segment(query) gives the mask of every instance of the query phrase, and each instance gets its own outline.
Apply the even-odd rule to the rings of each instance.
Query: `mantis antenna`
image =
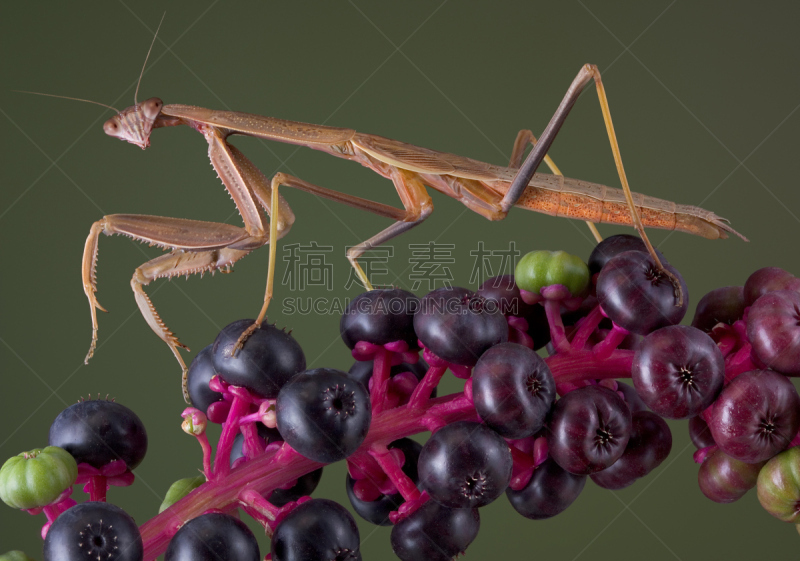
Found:
[[[14,92],[57,98],[72,100],[89,103],[105,107],[112,110],[117,113],[119,113],[119,110],[111,106],[95,101],[72,97],[50,94],[38,92],[19,90],[10,90]]]
[[[134,105],[138,104],[138,94],[139,88],[147,62],[151,53],[153,47],[159,31],[165,17],[166,13],[165,11],[154,35],[149,49],[148,50],[145,60],[140,73],[139,80],[138,79],[134,97]]]

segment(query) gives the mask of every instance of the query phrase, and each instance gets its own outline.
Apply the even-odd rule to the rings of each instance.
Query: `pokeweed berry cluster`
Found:
[[[800,279],[778,268],[755,271],[743,286],[716,289],[701,299],[691,326],[679,325],[688,307],[688,290],[679,273],[659,254],[660,265],[634,236],[615,236],[597,245],[587,264],[562,252],[533,252],[522,259],[514,274],[490,279],[476,291],[444,287],[419,298],[401,289],[370,290],[353,300],[339,323],[341,335],[356,361],[348,372],[329,368],[307,369],[304,353],[291,334],[265,323],[236,352],[234,345],[252,320],[235,321],[195,357],[189,372],[188,390],[194,406],[183,411],[183,430],[196,437],[203,451],[203,476],[178,481],[170,488],[158,515],[138,527],[123,510],[104,501],[109,485],[130,485],[147,448],[147,435],[139,418],[123,405],[103,399],[81,401],[61,412],[51,427],[48,447],[9,458],[0,472],[0,497],[10,506],[48,517],[42,531],[45,561],[151,561],[163,553],[166,561],[261,560],[253,533],[232,514],[239,508],[259,522],[271,538],[271,560],[360,560],[358,527],[347,509],[331,500],[311,498],[326,463],[347,461],[346,489],[354,512],[373,524],[392,525],[391,547],[401,560],[448,560],[465,551],[480,529],[479,509],[504,495],[520,515],[535,520],[557,516],[574,502],[590,477],[596,485],[613,490],[629,486],[655,469],[669,455],[673,438],[664,419],[688,419],[702,493],[716,502],[733,502],[755,486],[764,509],[781,520],[800,524],[800,397],[789,377],[800,375]],[[437,385],[448,370],[464,382],[463,391],[437,397]],[[206,433],[208,421],[223,425],[214,455]],[[83,483],[90,500],[78,505],[70,496],[74,483]],[[432,434],[423,446],[407,437],[424,431]],[[618,380],[632,378],[633,387]]]

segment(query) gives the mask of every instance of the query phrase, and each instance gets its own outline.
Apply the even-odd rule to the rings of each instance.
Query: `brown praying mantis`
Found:
[[[555,216],[586,220],[593,229],[593,222],[635,226],[660,268],[661,264],[644,231],[645,226],[686,232],[710,239],[725,238],[729,232],[741,236],[724,219],[709,211],[631,192],[625,173],[602,80],[597,67],[588,63],[581,68],[538,141],[528,129],[518,132],[508,168],[349,129],[315,125],[250,114],[163,103],[158,97],[136,102],[104,123],[105,133],[146,149],[150,144],[150,134],[157,128],[186,125],[202,134],[208,143],[209,159],[242,216],[244,227],[187,219],[125,214],[107,215],[93,224],[86,242],[82,264],[82,283],[91,307],[92,339],[86,362],[96,350],[98,328],[97,309],[106,311],[97,300],[96,268],[99,234],[121,234],[170,251],[137,267],[130,282],[138,307],[150,327],[169,346],[182,368],[185,399],[187,369],[178,349],[188,349],[165,325],[143,287],[157,279],[226,269],[258,247],[270,244],[268,277],[264,301],[254,325],[241,336],[240,345],[265,318],[272,295],[277,241],[288,233],[296,218],[278,187],[289,186],[394,220],[390,226],[347,251],[347,257],[365,288],[373,288],[357,260],[364,253],[417,226],[429,217],[434,210],[427,186],[455,199],[488,220],[502,220],[514,206]],[[359,163],[393,182],[402,203],[402,209],[336,191],[281,172],[269,179],[241,152],[227,140],[237,134],[303,146]],[[622,189],[564,177],[546,154],[580,93],[594,80]],[[543,160],[549,165],[554,174],[535,173]],[[522,159],[529,143],[534,145],[523,164]]]

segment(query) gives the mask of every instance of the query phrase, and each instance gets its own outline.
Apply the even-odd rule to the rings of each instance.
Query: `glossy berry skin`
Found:
[[[388,516],[391,512],[397,510],[401,504],[405,502],[401,494],[382,495],[374,501],[365,501],[358,498],[355,493],[354,488],[355,480],[348,474],[346,481],[347,494],[353,508],[359,516],[376,525],[387,526],[393,525]],[[403,438],[391,443],[387,448],[402,450],[404,457],[402,471],[416,484],[419,480],[417,465],[420,452],[422,447],[419,443],[407,438]]]
[[[217,513],[209,513],[198,516],[184,524],[172,538],[165,553],[164,561],[260,561],[261,558],[255,536],[243,522],[227,514]]]
[[[287,515],[276,528],[272,539],[271,552],[273,561],[361,561],[359,532],[354,520],[347,510],[336,502],[326,499],[313,499],[298,506]]]
[[[443,506],[430,499],[416,511],[400,521],[393,527],[391,535],[391,545],[396,556],[402,561],[450,561],[465,550],[478,534],[480,523],[478,508],[454,509]]]
[[[496,302],[486,300],[475,293],[463,288],[454,287],[434,290],[425,296],[420,302],[420,310],[414,317],[414,327],[420,340],[429,350],[446,361],[461,365],[473,366],[484,351],[496,344],[507,341],[508,337],[508,325]]]
[[[366,437],[371,421],[371,410],[369,394],[364,386],[341,371],[330,369],[315,369],[301,373],[281,389],[276,402],[277,427],[284,440],[302,455],[317,462],[330,463],[344,459],[355,451]]]
[[[621,394],[632,414],[641,411],[649,411],[649,409],[633,387],[626,383],[618,381],[616,383],[616,391]]]
[[[709,427],[703,417],[698,415],[690,419],[688,425],[690,438],[692,442],[697,449],[705,448],[716,444],[714,440]]]
[[[43,547],[43,561],[96,561],[98,557],[103,561],[143,561],[143,542],[138,527],[132,518],[122,509],[109,503],[101,502],[87,502],[76,505],[59,515],[48,530]]]
[[[729,503],[737,501],[756,485],[759,473],[765,462],[753,464],[742,462],[725,454],[722,450],[718,449],[710,454],[703,462],[698,473],[698,481],[700,489],[707,498],[719,503]]]
[[[628,251],[617,255],[607,263],[599,274],[596,287],[598,300],[604,313],[617,325],[634,333],[645,335],[659,328],[680,323],[688,308],[689,294],[685,283],[676,269],[665,263],[664,267],[679,279],[683,297],[682,303],[679,307],[675,294],[675,289],[669,277],[659,271],[651,256],[638,251]]]
[[[632,429],[632,419],[630,411],[622,398],[615,392],[601,386],[591,385],[570,392],[556,402],[549,425],[548,445],[550,456],[564,469],[576,475],[587,475],[607,468],[620,458],[625,451]]]
[[[509,501],[516,511],[524,517],[534,520],[541,520],[553,517],[565,510],[577,499],[584,487],[587,477],[583,475],[576,475],[568,472],[559,466],[551,457],[534,470],[530,481],[523,489],[516,491],[509,487],[506,492]]]
[[[752,464],[767,460],[787,447],[800,428],[800,397],[790,380],[778,372],[765,370],[755,370],[739,375],[721,392],[711,411],[709,426],[715,441],[725,453],[740,461]]]
[[[129,469],[134,469],[140,464],[146,453],[148,441],[146,431],[139,417],[127,407],[113,401],[97,400],[90,400],[76,403],[62,411],[52,423],[49,433],[49,445],[63,448],[69,452],[79,464],[86,463],[99,469],[115,460],[123,460]]]
[[[759,501],[767,512],[779,519],[786,522],[800,522],[800,446],[796,446],[781,453],[769,460],[759,473],[757,484],[757,492]]]
[[[691,325],[705,332],[709,332],[719,323],[730,325],[743,317],[745,307],[743,286],[729,286],[715,289],[704,295],[698,303]]]
[[[298,478],[296,483],[291,487],[287,489],[276,489],[267,496],[268,501],[276,506],[281,507],[304,496],[309,496],[317,487],[321,479],[323,468],[319,468]]]
[[[213,344],[212,350],[214,367],[222,379],[229,384],[244,387],[261,398],[275,398],[282,387],[296,374],[306,369],[306,361],[301,347],[291,335],[273,325],[264,323],[248,337],[242,348],[233,355],[233,349],[240,335],[253,324],[254,320],[245,319],[234,322],[225,327],[218,335]]]
[[[756,271],[750,275],[745,283],[744,290],[744,302],[745,306],[750,306],[763,295],[773,291],[789,290],[800,292],[800,280],[787,271],[777,267],[766,267]]]
[[[800,293],[790,290],[781,290],[766,294],[758,299],[749,309],[747,321],[747,336],[753,347],[753,352],[763,364],[782,373],[796,375],[800,374]]]
[[[619,254],[628,251],[639,251],[644,253],[648,252],[647,248],[643,241],[637,236],[626,234],[617,234],[619,235],[609,236],[596,245],[589,257],[588,266],[591,275],[598,274],[608,261]],[[657,248],[656,252],[663,265],[666,263],[664,256]]]
[[[654,413],[647,411],[632,414],[632,430],[630,439],[623,455],[613,464],[607,468],[591,475],[592,480],[601,487],[608,489],[621,489],[632,484],[637,480],[647,475],[667,458],[672,448],[672,438],[670,429],[664,420]]]
[[[487,350],[478,361],[473,371],[473,399],[475,407],[482,420],[503,437],[517,439],[531,436],[542,428],[545,418],[555,399],[556,393],[555,383],[549,368],[542,358],[531,349],[515,343],[501,343]]]
[[[585,293],[589,284],[590,276],[588,268],[579,257],[560,251],[539,250],[530,252],[522,257],[515,268],[515,277],[517,285],[522,289],[535,294],[540,294],[541,289],[548,286],[559,285],[565,286],[572,296],[579,296]]]
[[[378,345],[382,345],[397,341],[405,341],[412,349],[418,347],[412,319],[419,308],[419,299],[410,292],[398,288],[369,290],[357,296],[348,306],[340,321],[340,334],[345,344],[352,350],[359,341],[365,341]]]
[[[418,464],[421,488],[427,491],[434,500],[443,505],[453,508],[476,508],[489,504],[502,494],[510,482],[512,466],[512,456],[507,444],[502,437],[485,425],[466,421],[448,424],[433,434],[423,447]]]
[[[634,358],[631,375],[637,393],[650,409],[665,418],[682,419],[698,415],[712,403],[722,388],[724,380],[725,363],[721,352],[709,335],[694,327],[678,325],[661,328],[647,335],[640,344]]]
[[[187,387],[191,402],[194,407],[205,413],[211,403],[220,401],[224,398],[221,393],[212,391],[209,387],[209,383],[212,377],[218,374],[214,367],[212,350],[213,345],[212,343],[199,352],[193,360],[189,368],[188,373]]]

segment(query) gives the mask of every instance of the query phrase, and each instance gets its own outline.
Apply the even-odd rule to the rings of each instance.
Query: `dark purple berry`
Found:
[[[485,350],[508,339],[508,325],[496,302],[487,300],[465,288],[438,288],[421,299],[420,310],[414,317],[414,327],[421,342],[432,352],[443,359],[456,364],[470,366],[474,365]]]
[[[413,318],[419,307],[419,299],[410,292],[397,288],[372,290],[358,295],[348,306],[340,321],[340,333],[345,344],[352,350],[359,341],[365,341],[378,345],[382,345],[397,341],[404,341],[412,348],[417,348],[417,338],[414,332]]]
[[[681,419],[696,416],[712,403],[722,388],[724,380],[725,363],[721,352],[710,336],[694,327],[680,325],[661,328],[647,335],[640,344],[634,358],[631,374],[636,392],[654,413],[673,419]]]
[[[631,413],[624,401],[616,392],[601,386],[591,385],[571,391],[556,402],[549,425],[548,445],[551,457],[563,468],[571,473],[582,475],[587,475],[607,468],[620,458],[626,448],[632,429]]]
[[[790,273],[778,267],[767,267],[758,270],[751,274],[745,283],[744,290],[744,302],[745,306],[750,306],[763,295],[770,292],[785,290],[791,290],[796,292],[800,292],[800,280]]]
[[[764,370],[754,370],[735,377],[721,392],[711,411],[709,426],[715,441],[726,454],[740,461],[752,464],[767,460],[787,447],[800,428],[800,397],[791,381],[779,372]]]
[[[589,270],[591,275],[598,274],[608,261],[619,254],[628,251],[638,251],[646,253],[648,252],[647,248],[642,239],[636,236],[628,234],[619,234],[606,238],[596,245],[589,257],[588,264]],[[667,263],[662,253],[656,249],[656,252],[663,265]]]
[[[199,352],[193,360],[188,371],[188,379],[187,383],[190,399],[194,407],[205,413],[211,403],[220,401],[224,398],[221,393],[213,391],[209,388],[209,383],[212,377],[218,374],[213,364],[212,343]]]
[[[244,387],[262,398],[275,398],[283,385],[289,381],[294,375],[306,369],[306,362],[302,349],[291,335],[273,325],[264,323],[249,336],[242,348],[233,355],[233,349],[241,334],[255,322],[251,320],[240,320],[226,326],[220,333],[213,344],[213,363],[222,380],[229,384]]]
[[[273,561],[361,561],[359,532],[355,522],[347,510],[336,502],[326,499],[313,499],[296,507],[278,525],[272,538],[271,552]]]
[[[736,501],[751,489],[756,486],[759,473],[765,462],[751,464],[740,461],[725,454],[722,450],[718,449],[705,458],[698,473],[698,481],[700,489],[707,498],[719,503],[728,503]]]
[[[768,367],[786,374],[800,375],[800,293],[788,290],[769,292],[758,299],[749,309],[747,321],[747,336],[753,347],[753,351],[759,360]]]
[[[650,255],[637,251],[628,251],[617,255],[604,266],[597,280],[597,296],[604,313],[617,325],[631,332],[644,335],[659,328],[680,323],[688,307],[689,293],[684,281],[676,269],[665,263],[664,268],[679,280],[682,291],[682,303],[677,299],[675,286],[669,276],[659,270]]]
[[[180,528],[170,541],[164,556],[164,561],[260,561],[261,558],[255,536],[243,522],[227,514],[217,513],[207,513],[190,520]]]
[[[672,438],[670,429],[664,420],[653,412],[645,411],[633,414],[631,435],[623,455],[611,466],[590,476],[595,483],[601,487],[608,489],[621,489],[632,484],[649,473],[664,461],[669,455],[672,445]]]
[[[323,468],[320,468],[299,477],[294,485],[287,489],[275,489],[272,493],[267,496],[268,501],[276,506],[281,507],[292,501],[295,501],[302,497],[311,495],[317,487],[321,479]]]
[[[424,446],[420,455],[418,465],[421,487],[429,493],[432,498],[441,504],[453,508],[474,508],[484,506],[492,502],[504,492],[510,481],[512,466],[512,456],[507,444],[503,438],[487,426],[472,422],[462,421],[447,425],[434,433]]]
[[[697,449],[705,448],[716,444],[707,423],[701,415],[690,418],[688,425],[690,438],[692,442]]]
[[[104,502],[87,502],[76,505],[59,515],[48,530],[44,543],[43,552],[44,561],[117,561],[143,561],[143,542],[138,527],[130,515],[117,506]]]
[[[362,500],[357,497],[354,490],[355,480],[347,474],[346,485],[347,494],[353,508],[359,516],[376,525],[388,526],[393,524],[388,517],[390,513],[397,510],[405,501],[400,493],[388,495],[382,495],[376,499],[371,501]],[[408,438],[403,438],[391,443],[387,448],[402,450],[404,457],[404,462],[401,469],[414,483],[418,483],[419,479],[417,464],[422,445]]]
[[[632,414],[641,411],[649,411],[649,409],[633,387],[624,382],[616,381],[616,391],[621,394]]]
[[[478,534],[480,523],[478,508],[453,509],[443,506],[430,499],[413,513],[400,521],[393,527],[391,534],[391,543],[393,551],[401,561],[450,561],[463,552]]]
[[[555,399],[556,393],[555,383],[549,368],[542,358],[531,349],[515,343],[501,343],[487,350],[478,361],[473,371],[473,399],[476,410],[485,423],[505,438],[519,439],[531,436],[542,428],[546,416]]]
[[[313,369],[297,375],[281,389],[276,401],[277,427],[284,440],[302,455],[317,462],[330,463],[344,459],[355,451],[363,441],[369,429],[371,418],[370,396],[364,386],[341,371],[330,369]]]
[[[124,461],[129,469],[134,469],[141,463],[147,450],[148,438],[144,427],[138,416],[128,408],[116,402],[103,400],[89,400],[76,403],[61,412],[52,423],[49,433],[49,445],[64,448],[73,456],[78,463],[86,463],[96,468],[100,468],[116,460]]]
[[[569,473],[558,465],[552,458],[549,458],[535,469],[529,482],[523,489],[516,491],[509,487],[506,492],[509,501],[516,511],[524,517],[535,520],[540,520],[550,518],[566,510],[577,498],[585,486],[586,476]]]
[[[691,325],[705,332],[709,332],[719,323],[730,325],[742,318],[745,307],[743,286],[729,286],[713,290],[706,294],[698,303]]]

